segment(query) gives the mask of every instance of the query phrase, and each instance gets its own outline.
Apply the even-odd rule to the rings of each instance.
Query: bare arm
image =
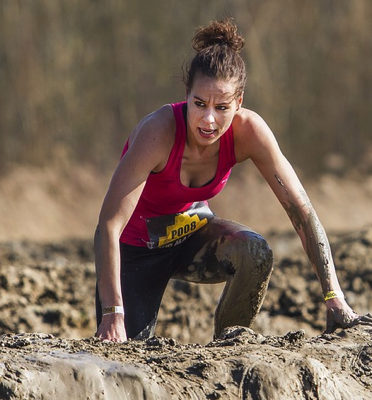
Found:
[[[114,306],[123,306],[120,278],[120,259],[119,238],[138,200],[144,184],[140,184],[137,188],[132,191],[129,195],[122,199],[120,206],[125,212],[114,216],[112,219],[107,217],[106,213],[111,207],[112,202],[110,188],[103,205],[95,235],[94,245],[95,249],[95,255],[96,273],[99,296],[102,308]],[[102,339],[117,341],[123,341],[127,339],[124,327],[124,315],[120,314],[110,314],[103,317],[96,335]]]
[[[151,115],[141,122],[131,136],[129,149],[121,160],[113,176],[102,206],[95,235],[95,251],[97,284],[102,308],[114,306],[123,306],[120,278],[120,256],[119,239],[137,204],[150,171],[162,169],[166,162],[172,145],[173,123],[173,116],[169,107],[165,106],[157,112]],[[127,340],[124,324],[124,316],[120,314],[110,314],[103,317],[96,335],[103,340],[122,341]]]
[[[254,163],[270,186],[285,210],[302,242],[305,251],[312,265],[320,283],[324,296],[330,292],[341,292],[334,264],[328,239],[324,229],[304,189],[292,167],[282,153],[274,136],[264,121],[256,115],[249,115],[244,122],[249,131],[248,140],[245,136],[246,150],[240,145],[240,159],[251,158]],[[326,301],[327,311],[327,331],[332,331],[339,326],[346,327],[358,317],[347,304],[344,298],[340,297]]]

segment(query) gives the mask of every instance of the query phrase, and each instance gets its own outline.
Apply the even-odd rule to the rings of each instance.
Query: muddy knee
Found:
[[[259,311],[264,299],[268,285],[269,279],[272,271],[273,257],[272,251],[263,237],[253,232],[247,231],[240,231],[234,233],[225,238],[224,246],[221,246],[219,255],[229,261],[230,265],[231,277],[227,282],[220,299],[215,315],[215,337],[217,337],[225,327],[237,325],[250,327],[254,321]]]
[[[272,271],[273,259],[273,253],[267,242],[263,237],[256,233],[251,231],[237,231],[221,239],[220,245],[217,253],[217,257],[221,257],[229,259],[232,263],[231,267],[234,274],[239,268],[243,268],[249,264],[251,269],[250,273],[261,276],[265,278],[269,277]]]
[[[248,252],[251,256],[254,262],[255,266],[257,270],[261,275],[266,277],[270,276],[273,268],[273,253],[266,240],[261,236],[255,233],[253,239],[250,233],[250,240],[247,241]]]

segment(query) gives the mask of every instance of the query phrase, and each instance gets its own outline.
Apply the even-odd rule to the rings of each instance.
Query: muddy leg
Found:
[[[271,250],[264,239],[260,236],[251,232],[238,232],[230,236],[223,238],[217,247],[216,256],[218,260],[229,260],[234,273],[227,281],[223,291],[215,313],[215,337],[218,337],[224,328],[235,325],[250,327],[253,323],[262,305],[267,289],[272,269],[272,263],[273,259]]]
[[[250,327],[258,313],[264,299],[272,270],[273,257],[272,252],[264,238],[246,227],[231,221],[227,221],[216,217],[207,226],[196,233],[188,240],[187,251],[180,255],[182,261],[180,267],[172,277],[197,283],[214,283],[227,281],[215,313],[215,337],[218,337],[225,327],[237,325]]]

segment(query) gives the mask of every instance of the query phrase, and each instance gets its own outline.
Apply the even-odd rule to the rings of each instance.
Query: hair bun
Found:
[[[198,52],[205,48],[216,45],[220,45],[221,46],[225,45],[234,51],[239,52],[244,46],[244,40],[242,36],[237,33],[237,27],[231,18],[212,22],[207,26],[205,27],[198,28],[196,32],[192,42],[194,51]]]

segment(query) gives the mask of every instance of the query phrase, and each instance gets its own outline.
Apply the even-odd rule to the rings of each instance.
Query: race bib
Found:
[[[195,232],[207,224],[214,216],[214,215],[207,205],[203,202],[196,202],[185,212],[162,216],[146,219],[147,228],[150,240],[147,244],[147,247],[151,249],[161,247],[171,247],[180,244]]]

